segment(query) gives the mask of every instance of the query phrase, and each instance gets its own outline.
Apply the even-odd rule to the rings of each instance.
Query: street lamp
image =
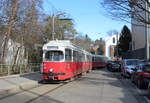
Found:
[[[55,33],[56,35],[55,30],[55,15],[53,13],[52,18],[52,40],[56,39],[55,38]],[[60,20],[73,20],[69,18],[59,18],[61,19],[57,19]],[[59,15],[60,15],[60,14],[59,13]]]
[[[146,32],[145,30],[146,34],[145,33],[146,44],[145,48],[146,50],[146,61],[150,60],[149,59],[149,50],[150,52],[149,47],[149,24],[146,24]],[[149,15],[146,11],[145,16],[146,14],[146,20],[149,20]],[[146,2],[146,9],[149,10],[148,4]]]
[[[119,42],[119,35],[120,34],[116,33],[116,37],[117,41],[116,45],[117,49],[116,47],[116,52],[117,60],[119,55],[119,50],[118,46]]]

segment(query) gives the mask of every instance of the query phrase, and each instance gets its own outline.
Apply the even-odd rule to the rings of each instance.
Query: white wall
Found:
[[[118,34],[118,38],[116,34],[115,35],[109,36],[105,38],[105,45],[106,55],[104,55],[109,57],[110,55],[110,47],[111,45],[116,46],[117,44],[117,37],[119,41],[119,36]],[[113,42],[113,37],[115,40],[114,44]]]
[[[141,49],[139,48],[144,48],[145,46],[145,40],[146,42],[145,38],[146,32],[146,28],[145,27],[135,26],[137,25],[132,25],[132,50]]]
[[[131,32],[132,36],[132,50],[140,49],[145,47],[145,42],[146,44],[145,40],[146,42],[145,38],[146,32],[147,29],[145,25],[147,25],[138,21],[134,20],[134,17],[131,21],[132,25],[131,24],[132,34]],[[146,18],[146,13],[143,11],[142,13],[141,11],[139,15],[141,15],[141,17]],[[145,3],[143,3],[143,7],[146,7]],[[138,8],[137,9],[138,11]]]

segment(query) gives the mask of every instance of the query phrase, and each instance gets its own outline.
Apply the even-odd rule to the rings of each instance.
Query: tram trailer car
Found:
[[[41,72],[42,72],[42,76],[43,80],[64,80],[69,79],[80,74],[84,72],[90,71],[92,68],[92,55],[88,52],[66,40],[59,40],[54,41],[51,41],[44,45],[43,48],[43,61],[42,65],[43,65]]]
[[[92,55],[92,65],[93,69],[96,68],[102,67],[106,67],[108,59],[110,59],[108,57],[101,55]]]

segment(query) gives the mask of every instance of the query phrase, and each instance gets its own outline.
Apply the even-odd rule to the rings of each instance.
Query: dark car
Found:
[[[107,69],[112,72],[119,71],[121,71],[121,66],[120,62],[113,61],[109,61],[107,64]]]
[[[144,65],[135,66],[137,67],[133,69],[133,73],[131,75],[131,81],[137,85],[139,87],[137,88],[144,89],[142,88],[147,88],[150,80],[150,64],[142,64]]]

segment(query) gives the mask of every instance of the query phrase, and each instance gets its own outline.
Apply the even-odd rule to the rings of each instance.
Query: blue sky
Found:
[[[75,22],[75,28],[76,28],[78,32],[80,32],[84,34],[88,34],[89,37],[93,40],[100,39],[98,38],[104,37],[106,36],[108,31],[113,30],[118,30],[116,31],[120,32],[124,24],[130,27],[130,25],[129,24],[125,22],[117,21],[111,19],[103,15],[104,13],[104,9],[100,7],[99,1],[102,1],[100,0],[44,0],[44,8],[46,12],[50,14],[50,13],[58,11],[63,11],[69,14],[71,19],[72,18]]]

